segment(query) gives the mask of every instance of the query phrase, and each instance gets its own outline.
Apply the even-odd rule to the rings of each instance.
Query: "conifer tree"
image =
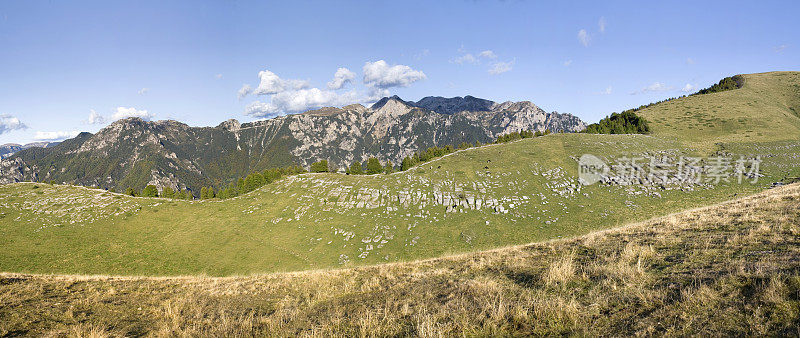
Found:
[[[162,191],[160,195],[165,198],[174,198],[175,191],[170,187],[168,186],[162,189]]]
[[[353,175],[359,175],[363,174],[363,170],[362,165],[358,160],[350,165],[348,172],[348,174]]]
[[[366,165],[367,169],[366,173],[369,175],[379,174],[383,171],[383,167],[378,159],[374,157],[370,157],[367,161]]]

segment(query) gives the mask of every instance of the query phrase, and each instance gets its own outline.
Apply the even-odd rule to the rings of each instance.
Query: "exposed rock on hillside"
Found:
[[[128,186],[140,189],[149,183],[160,187],[187,188],[196,192],[203,185],[224,186],[233,180],[254,170],[297,164],[307,167],[316,160],[327,159],[334,168],[343,168],[355,161],[364,161],[371,156],[397,164],[406,156],[430,146],[493,141],[498,135],[523,130],[543,130],[575,132],[585,128],[584,122],[569,114],[548,113],[528,101],[498,103],[469,96],[452,98],[427,97],[417,102],[407,102],[396,96],[382,99],[369,108],[356,104],[340,108],[328,107],[299,114],[242,124],[232,119],[213,127],[192,127],[176,121],[162,121],[150,122],[135,118],[116,121],[96,134],[83,133],[54,147],[23,150],[0,163],[0,184],[34,179],[125,190]]]

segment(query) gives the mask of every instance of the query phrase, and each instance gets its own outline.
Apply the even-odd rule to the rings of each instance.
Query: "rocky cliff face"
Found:
[[[204,185],[222,186],[254,170],[297,164],[306,167],[318,160],[327,159],[334,168],[343,168],[357,160],[363,162],[371,156],[397,164],[406,156],[430,146],[493,141],[498,135],[524,130],[577,132],[586,127],[583,121],[569,114],[548,113],[528,101],[497,103],[468,96],[463,98],[428,97],[416,102],[407,102],[397,97],[385,98],[368,108],[357,104],[339,108],[327,108],[255,122],[242,124],[235,120],[228,120],[215,127],[192,127],[176,121],[149,122],[134,118],[117,121],[93,135],[85,133],[52,147],[25,149],[0,162],[0,183],[30,180],[63,182],[122,190],[130,186],[140,189],[149,183],[160,187],[187,188],[196,192]]]

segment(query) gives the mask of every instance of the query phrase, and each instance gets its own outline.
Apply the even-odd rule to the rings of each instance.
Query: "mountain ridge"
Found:
[[[25,144],[11,143],[7,143],[0,146],[0,159],[9,157],[18,151],[30,148],[36,147],[45,148],[55,146],[60,142],[37,141]]]
[[[499,104],[472,97],[444,99],[450,103],[448,113],[439,113],[394,96],[383,98],[368,108],[358,104],[341,107],[328,107],[265,120],[242,123],[232,118],[214,127],[193,127],[175,120],[148,121],[132,118],[115,121],[95,134],[84,133],[55,147],[22,151],[0,162],[0,184],[24,181],[49,181],[122,190],[128,187],[139,189],[151,183],[159,188],[188,189],[196,194],[202,186],[221,187],[253,171],[297,164],[306,167],[318,160],[328,160],[334,169],[343,168],[356,161],[364,162],[370,156],[399,165],[402,158],[428,147],[492,141],[499,135],[524,130],[577,132],[585,128],[585,123],[573,115],[546,112],[528,101]],[[474,107],[474,102],[491,102],[494,110],[488,111],[453,110]],[[439,100],[432,97],[422,99],[431,102]]]

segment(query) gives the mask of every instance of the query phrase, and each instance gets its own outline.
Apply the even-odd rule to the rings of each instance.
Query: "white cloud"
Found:
[[[481,57],[491,59],[496,59],[497,57],[497,55],[491,50],[484,50],[478,55]]]
[[[492,60],[497,58],[497,55],[491,50],[484,50],[476,56],[471,53],[467,53],[457,57],[451,60],[450,62],[458,64],[480,64],[480,58],[488,59]],[[460,53],[464,53],[463,45],[459,50]]]
[[[421,52],[413,56],[417,60],[423,59],[422,58],[426,57],[430,54],[430,50],[428,49],[423,49]]]
[[[427,78],[425,74],[421,71],[415,70],[408,66],[404,65],[388,65],[383,59],[375,62],[366,62],[363,68],[363,81],[366,86],[371,87],[383,88],[384,89],[394,87],[406,87],[413,83]]]
[[[568,67],[574,62],[570,59],[571,60],[566,60],[562,62],[563,66]]]
[[[98,113],[93,109],[90,112],[88,120],[85,122],[88,124],[102,124],[106,122],[106,121],[105,117],[104,117]]]
[[[238,99],[241,100],[252,92],[253,89],[252,88],[249,84],[243,84],[243,86],[238,90],[237,95]]]
[[[13,116],[6,114],[2,114],[0,117],[0,135],[14,130],[21,130],[29,128],[25,124],[21,123],[19,119]]]
[[[598,25],[600,33],[604,33],[606,28],[606,21],[604,17],[600,17],[600,18],[598,21]]]
[[[150,113],[146,110],[138,110],[132,107],[128,108],[124,107],[117,107],[115,111],[112,116],[112,120],[116,120],[128,118],[133,117],[137,117],[145,120],[149,120],[154,117],[154,114]]]
[[[308,81],[291,79],[282,79],[272,72],[268,70],[260,71],[258,75],[260,80],[258,87],[255,90],[255,94],[260,95],[267,95],[276,94],[284,91],[304,89],[309,87]]]
[[[145,88],[147,87],[140,89],[138,92],[139,95],[143,95],[149,92],[149,88]]]
[[[693,85],[688,83],[681,89],[682,92],[689,93],[696,91],[698,87],[697,85]]]
[[[381,97],[390,95],[389,88],[396,87],[405,87],[415,82],[426,78],[424,73],[404,65],[389,65],[383,59],[375,62],[366,62],[363,68],[363,81],[368,91],[365,93],[354,90],[343,92],[342,88],[354,81],[356,74],[346,68],[338,68],[332,81],[327,84],[327,89],[309,88],[307,81],[291,80],[282,79],[273,73],[267,70],[259,72],[260,84],[254,92],[261,95],[267,95],[268,99],[251,102],[245,107],[244,114],[257,118],[271,118],[330,106],[339,107],[358,102],[366,103],[378,101]],[[241,98],[251,89],[246,85],[239,92]]]
[[[695,64],[695,59],[694,61],[691,57],[687,57],[686,62],[686,64],[692,65]]]
[[[76,131],[37,131],[34,137],[35,140],[40,141],[59,141],[70,138],[76,137],[80,132]]]
[[[278,111],[278,107],[273,104],[268,102],[254,101],[247,105],[244,113],[253,117],[266,118],[277,116]]]
[[[669,89],[670,88],[660,82],[656,82],[644,88],[645,91],[664,91]]]
[[[370,88],[367,97],[362,100],[363,102],[368,103],[373,103],[383,98],[383,97],[387,97],[390,96],[390,92],[388,89],[376,88]]]
[[[342,106],[359,101],[355,91],[351,91],[340,95],[337,92],[328,90],[321,90],[317,88],[305,89],[286,91],[273,95],[270,102],[266,102],[256,101],[249,104],[245,110],[245,114],[255,117],[262,118],[269,118],[282,115],[310,110],[328,106]]]
[[[577,36],[579,41],[584,47],[588,47],[588,46],[590,39],[590,38],[586,30],[584,29],[582,29],[578,32]]]
[[[326,84],[329,89],[336,90],[340,89],[348,83],[352,82],[353,79],[355,79],[356,74],[348,69],[343,67],[337,69],[336,73],[334,75],[334,79]]]
[[[641,94],[645,93],[654,92],[661,92],[674,90],[676,88],[669,86],[665,85],[662,83],[658,82],[654,82],[654,83],[645,87],[638,91],[632,92],[631,95]]]
[[[492,64],[488,71],[488,73],[492,75],[496,75],[504,73],[512,70],[515,62],[513,59],[512,61],[506,62],[496,62]]]
[[[460,64],[473,64],[478,63],[478,59],[471,54],[472,53],[467,53],[467,54],[457,57],[450,61],[453,63]]]

